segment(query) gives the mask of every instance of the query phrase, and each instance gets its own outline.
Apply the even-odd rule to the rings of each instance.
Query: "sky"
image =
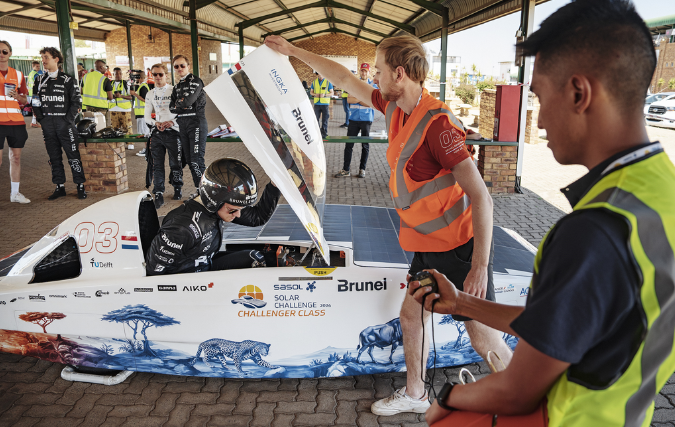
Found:
[[[453,34],[448,37],[448,56],[460,56],[462,65],[469,71],[472,64],[476,64],[482,73],[486,75],[498,75],[499,71],[498,63],[505,61],[515,61],[515,35],[520,25],[520,13],[515,13],[470,29]],[[641,17],[646,20],[673,14],[675,10],[673,0],[633,0],[637,10]],[[570,0],[553,0],[536,6],[535,15],[534,30],[538,29],[542,21],[562,6],[570,2]],[[426,43],[424,47],[440,53],[440,39]]]

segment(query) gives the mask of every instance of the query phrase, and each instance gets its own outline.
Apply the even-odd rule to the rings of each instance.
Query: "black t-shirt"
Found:
[[[113,87],[111,81],[107,78],[105,78],[103,88],[105,92],[112,91],[113,89]]]
[[[602,389],[612,384],[627,368],[639,348],[646,325],[639,296],[642,279],[629,247],[630,225],[624,217],[605,209],[583,209],[565,216],[555,226],[545,242],[538,273],[533,278],[533,286],[523,313],[510,324],[513,330],[530,345],[548,356],[572,364],[567,373],[569,380],[594,389]],[[604,170],[614,161],[649,144],[645,144],[617,154],[598,165],[578,181],[561,190],[574,206],[601,177]]]

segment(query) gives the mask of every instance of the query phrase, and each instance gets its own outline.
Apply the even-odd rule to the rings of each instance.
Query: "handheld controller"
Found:
[[[417,281],[420,283],[420,287],[429,286],[431,287],[431,293],[438,293],[438,285],[434,277],[430,272],[426,271],[419,271],[410,278],[410,282]]]

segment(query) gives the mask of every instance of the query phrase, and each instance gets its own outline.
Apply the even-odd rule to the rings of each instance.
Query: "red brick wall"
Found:
[[[652,93],[655,93],[663,91],[675,91],[675,89],[669,89],[668,82],[675,77],[675,43],[669,43],[667,38],[661,41],[660,46],[656,47],[659,54],[657,65],[650,87]],[[662,78],[664,82],[662,86],[658,86],[658,81]]]
[[[328,34],[312,39],[303,39],[293,44],[311,52],[324,55],[357,56],[359,65],[362,63],[369,63],[372,71],[374,68],[376,46],[372,43],[359,40],[344,34]],[[292,57],[290,61],[297,73],[301,81],[304,80],[310,84],[316,78],[311,68],[301,61]],[[371,78],[373,73],[371,71]]]
[[[133,25],[131,29],[132,45],[132,51],[135,63],[134,68],[138,69],[143,68],[143,57],[169,57],[169,37],[167,33],[152,27],[153,40],[149,41],[150,27]],[[210,84],[222,71],[222,56],[221,45],[219,41],[199,39],[200,76],[205,84]],[[112,70],[116,65],[116,56],[128,56],[127,45],[126,28],[121,28],[107,33],[106,42],[106,62]],[[185,34],[174,34],[172,38],[174,55],[182,54],[188,58],[193,66],[190,36]],[[210,53],[216,53],[217,57],[215,61],[209,61]],[[120,66],[125,74],[129,66]]]

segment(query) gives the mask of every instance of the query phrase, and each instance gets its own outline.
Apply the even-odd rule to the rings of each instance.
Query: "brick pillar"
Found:
[[[118,194],[124,191],[128,190],[128,181],[126,159],[126,150],[125,143],[117,142],[108,143],[87,143],[87,147],[81,146],[80,151],[86,180],[85,187],[86,191],[94,193],[99,193]]]
[[[517,154],[517,146],[480,146],[479,153],[478,170],[483,177],[489,193],[491,194],[504,193],[515,193],[515,185]]]
[[[495,113],[496,93],[496,89],[486,89],[481,94],[479,120],[479,132],[485,139],[493,139],[494,119]]]

